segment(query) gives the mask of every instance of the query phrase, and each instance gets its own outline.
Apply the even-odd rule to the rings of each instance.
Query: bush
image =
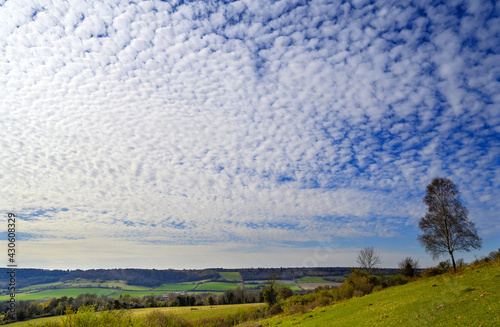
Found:
[[[404,284],[408,283],[409,279],[404,276],[400,274],[395,274],[397,275],[392,276],[389,281],[389,285],[392,286],[404,285]]]
[[[280,304],[279,303],[275,303],[270,309],[270,314],[272,315],[276,315],[283,312],[283,310]]]
[[[414,260],[414,259],[410,257],[406,257],[401,261],[398,264],[399,271],[401,275],[408,277],[414,277],[418,275],[418,273],[419,265],[418,260]]]
[[[445,272],[451,269],[451,264],[449,260],[444,260],[446,261],[442,261],[438,264],[437,268],[439,268],[443,270]]]
[[[422,276],[426,278],[435,276],[440,275],[445,273],[446,271],[441,268],[437,267],[432,267],[427,269],[426,269],[422,272]]]

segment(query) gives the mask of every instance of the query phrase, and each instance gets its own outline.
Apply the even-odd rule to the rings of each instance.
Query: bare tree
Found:
[[[482,241],[478,234],[473,222],[468,219],[468,211],[459,198],[459,192],[456,186],[451,180],[437,177],[427,186],[427,192],[423,200],[428,207],[426,215],[419,221],[419,226],[423,233],[417,236],[419,243],[425,246],[425,250],[432,255],[433,259],[437,259],[442,255],[448,253],[451,257],[454,270],[456,272],[456,263],[453,255],[455,251],[464,251],[468,252],[472,249],[480,249]]]
[[[371,273],[374,268],[378,268],[382,262],[379,253],[375,251],[375,250],[372,245],[371,247],[366,247],[362,250],[359,251],[356,261],[359,265],[361,269],[363,269],[369,273]]]

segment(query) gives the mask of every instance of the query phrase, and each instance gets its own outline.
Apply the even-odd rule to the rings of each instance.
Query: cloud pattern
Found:
[[[500,189],[500,8],[490,1],[427,2],[423,1],[237,1],[231,2],[163,1],[20,1],[0,1],[0,180],[3,211],[15,211],[25,218],[26,237],[32,241],[97,239],[188,246],[232,244],[284,244],[291,240],[305,243],[324,238],[344,240],[362,237],[392,238],[412,232],[425,210],[421,200],[426,186],[434,176],[449,177],[457,184],[483,236],[497,236]]]

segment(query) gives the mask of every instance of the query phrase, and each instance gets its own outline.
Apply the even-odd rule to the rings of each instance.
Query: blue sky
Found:
[[[436,175],[454,180],[484,242],[483,250],[458,256],[470,260],[500,247],[500,39],[500,7],[493,1],[226,1],[135,1],[0,1],[0,212],[18,214],[18,265],[45,268],[106,268],[119,267],[174,268],[310,266],[354,266],[357,251],[369,245],[380,251],[384,267],[391,267],[407,255],[419,259],[423,267],[436,264],[417,242],[418,224],[426,209],[422,201],[426,186]]]

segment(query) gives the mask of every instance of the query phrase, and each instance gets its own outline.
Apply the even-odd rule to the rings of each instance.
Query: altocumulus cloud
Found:
[[[421,201],[426,186],[434,176],[447,176],[457,184],[483,237],[497,237],[500,232],[498,219],[500,191],[500,8],[492,1],[393,1],[237,1],[231,2],[91,1],[6,1],[0,2],[0,186],[3,212],[13,211],[21,215],[26,249],[53,249],[58,244],[67,244],[72,251],[57,250],[62,259],[84,243],[107,248],[108,259],[132,244],[170,251],[198,251],[209,244],[211,257],[230,248],[242,248],[242,259],[255,247],[290,248],[290,253],[317,240],[335,240],[348,247],[352,238],[378,238],[386,250],[393,239],[406,235],[415,238],[416,223],[426,210]],[[137,265],[127,255],[121,254],[114,265]],[[51,266],[49,256],[43,264],[25,254],[31,264]],[[291,264],[296,264],[282,250],[275,250]]]

